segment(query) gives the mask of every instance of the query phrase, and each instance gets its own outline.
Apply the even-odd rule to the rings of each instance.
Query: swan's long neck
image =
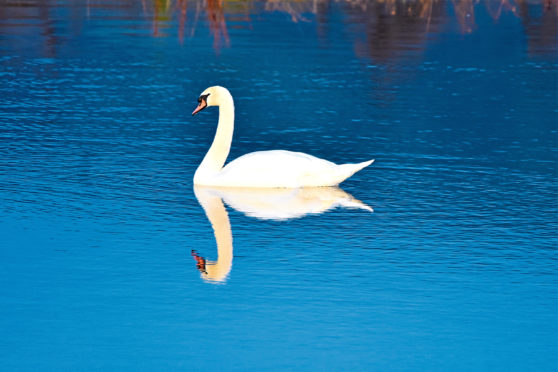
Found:
[[[213,143],[196,171],[194,178],[194,183],[203,183],[204,179],[214,176],[223,168],[229,153],[233,135],[234,127],[234,104],[231,94],[220,94],[219,114],[219,119],[217,128]]]

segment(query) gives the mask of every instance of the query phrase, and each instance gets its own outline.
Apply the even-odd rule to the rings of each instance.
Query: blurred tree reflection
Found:
[[[476,14],[481,7],[496,21],[504,15],[511,15],[521,20],[527,34],[528,50],[531,55],[556,53],[558,41],[558,8],[555,0],[454,0],[450,2],[442,0],[264,0],[260,1],[204,0],[141,0],[141,2],[126,0],[105,1],[99,0],[86,0],[85,7],[72,3],[71,23],[81,25],[72,29],[78,34],[82,30],[80,17],[76,9],[87,9],[81,18],[89,19],[99,12],[124,13],[127,17],[142,14],[151,21],[151,35],[157,37],[169,36],[174,26],[180,43],[194,36],[200,17],[205,17],[216,51],[231,45],[228,23],[233,23],[235,28],[252,28],[251,17],[268,12],[284,12],[293,23],[316,21],[318,35],[325,35],[324,30],[329,26],[328,14],[334,6],[344,14],[346,28],[353,39],[356,54],[381,61],[396,57],[409,51],[419,51],[424,48],[427,40],[439,33],[440,25],[455,21],[461,33],[466,34],[473,33],[477,29]],[[36,19],[40,25],[39,30],[46,55],[53,55],[55,46],[58,42],[54,27],[59,18],[54,17],[50,9],[60,5],[47,0],[28,0],[24,1],[0,2],[0,22],[3,32],[21,32],[9,20]]]

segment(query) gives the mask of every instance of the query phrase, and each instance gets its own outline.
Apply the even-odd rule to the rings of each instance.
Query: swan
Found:
[[[194,185],[234,187],[275,188],[295,188],[304,187],[335,186],[365,167],[371,164],[374,160],[353,164],[343,164],[339,165],[304,153],[282,150],[260,151],[249,153],[234,160],[224,166],[230,150],[234,128],[234,102],[230,93],[226,88],[219,86],[212,86],[202,92],[198,99],[198,105],[192,113],[194,115],[206,108],[212,106],[219,106],[219,120],[213,143],[194,174]]]

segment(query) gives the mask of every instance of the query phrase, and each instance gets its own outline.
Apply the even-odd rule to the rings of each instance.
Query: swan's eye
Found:
[[[209,92],[208,94],[202,95],[198,98],[198,103],[201,103],[203,101],[207,102],[207,98],[210,94]]]

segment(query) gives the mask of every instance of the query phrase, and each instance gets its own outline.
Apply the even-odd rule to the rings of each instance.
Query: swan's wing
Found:
[[[226,165],[219,174],[219,182],[226,186],[243,186],[248,185],[252,187],[289,187],[335,185],[339,166],[331,162],[304,153],[281,150],[274,150],[249,153],[238,158]]]
[[[269,151],[259,151],[246,154],[232,161],[226,166],[224,170],[228,168],[247,167],[247,166],[254,167],[269,168],[269,166],[280,167],[286,167],[307,168],[313,166],[335,166],[335,164],[326,160],[318,158],[308,154],[283,150],[273,150]]]

